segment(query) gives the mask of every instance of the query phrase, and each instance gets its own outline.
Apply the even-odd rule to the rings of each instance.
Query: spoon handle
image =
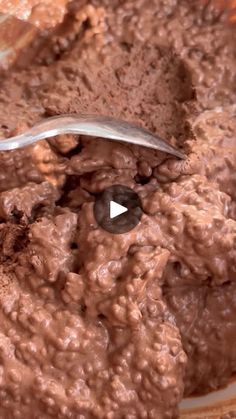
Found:
[[[127,122],[114,119],[110,117],[89,115],[59,115],[61,116],[52,117],[41,121],[36,124],[30,129],[24,133],[17,136],[6,139],[0,140],[0,151],[17,149],[26,146],[43,139],[53,137],[60,134],[78,134],[87,136],[100,137],[112,140],[121,141],[147,147],[168,153],[180,158],[184,158],[185,156],[165,141],[146,130],[138,126]]]

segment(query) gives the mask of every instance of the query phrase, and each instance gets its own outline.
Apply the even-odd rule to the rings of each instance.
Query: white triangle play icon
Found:
[[[128,211],[128,209],[120,204],[114,201],[110,201],[110,219],[112,219]]]

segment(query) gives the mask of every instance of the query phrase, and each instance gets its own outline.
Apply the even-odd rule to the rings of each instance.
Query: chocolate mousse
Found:
[[[64,21],[46,34],[42,32],[9,70],[2,70],[0,78],[0,136],[4,138],[21,133],[41,119],[60,114],[88,114],[107,115],[137,123],[162,137],[187,155],[184,161],[147,148],[82,136],[61,135],[18,150],[0,153],[0,418],[145,419],[173,419],[179,416],[179,404],[184,396],[204,394],[226,385],[236,371],[236,175],[236,31],[228,12],[212,1],[182,0],[79,0],[68,3]],[[94,204],[105,189],[119,184],[134,191],[142,202],[142,218],[131,231],[114,235],[100,227],[94,216]]]

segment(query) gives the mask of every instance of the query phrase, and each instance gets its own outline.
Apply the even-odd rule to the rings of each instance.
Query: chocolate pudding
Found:
[[[236,31],[226,12],[210,1],[182,0],[77,0],[69,3],[63,21],[53,29],[42,31],[10,70],[2,70],[0,78],[0,137],[4,138],[22,133],[39,120],[61,114],[88,114],[107,115],[137,123],[157,134],[186,154],[186,160],[179,160],[164,153],[137,146],[84,136],[61,135],[19,150],[0,153],[0,419],[65,419],[173,419],[179,416],[178,406],[183,396],[204,394],[226,385],[236,371],[236,132]],[[98,225],[93,210],[98,195],[112,185],[122,185],[133,190],[141,199],[143,211],[141,220],[130,232],[112,235]]]

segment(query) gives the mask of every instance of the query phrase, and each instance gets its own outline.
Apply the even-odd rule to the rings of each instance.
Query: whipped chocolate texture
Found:
[[[204,394],[226,385],[236,371],[236,61],[236,28],[228,22],[228,16],[210,2],[182,0],[77,0],[69,3],[63,22],[47,33],[43,32],[19,58],[14,67],[0,74],[0,134],[2,138],[21,133],[40,119],[64,113],[88,113],[108,115],[138,123],[158,134],[187,154],[187,159],[182,161],[149,149],[100,139],[62,135],[20,150],[0,153],[0,419],[7,419],[97,419],[173,419],[179,416],[178,406],[183,396]],[[96,197],[111,185],[123,185],[135,191],[142,202],[143,212],[140,223],[128,233],[114,235],[100,228],[95,219],[93,210]]]
[[[27,21],[36,26],[42,29],[52,27],[61,22],[66,12],[66,6],[69,0],[57,0],[53,2],[50,0],[0,0],[0,13],[10,15],[22,20]]]

